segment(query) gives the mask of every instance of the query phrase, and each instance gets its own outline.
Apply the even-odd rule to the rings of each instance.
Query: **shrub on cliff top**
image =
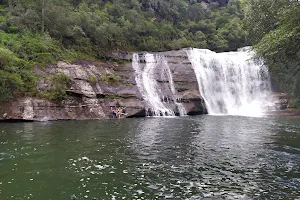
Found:
[[[21,77],[16,74],[12,74],[7,72],[3,70],[0,70],[0,101],[9,101],[13,100],[14,94],[17,90],[17,89],[22,87],[23,86],[23,82],[21,78]]]
[[[6,66],[11,65],[15,56],[14,56],[13,52],[10,51],[10,50],[3,48],[0,47],[0,69],[4,69]]]
[[[23,33],[5,33],[4,31],[0,31],[1,43],[0,45],[5,48],[10,50],[12,52],[19,58],[28,61],[32,62],[32,64],[37,63],[40,65],[44,65],[49,63],[53,63],[60,59],[61,54],[61,50],[59,47],[58,42],[52,39],[49,35],[45,34],[36,34],[26,31]]]
[[[55,100],[60,101],[65,99],[66,97],[66,90],[70,87],[71,81],[69,77],[65,74],[63,73],[59,73],[54,75],[53,75],[49,78],[50,84],[51,82],[49,89],[45,91],[44,91],[39,95],[43,98],[50,100]]]
[[[89,80],[88,80],[90,84],[96,84],[98,80],[97,80],[96,76],[92,75],[90,75],[89,78]]]
[[[36,75],[32,71],[32,67],[28,63],[28,62],[24,60],[17,57],[13,52],[8,49],[0,47],[0,74],[1,94],[0,101],[8,101],[13,100],[13,96],[17,93],[27,94],[31,94],[35,93]]]
[[[103,76],[102,75],[100,80],[106,83],[107,84],[113,84],[118,82],[122,79],[118,76],[113,74],[107,74]]]

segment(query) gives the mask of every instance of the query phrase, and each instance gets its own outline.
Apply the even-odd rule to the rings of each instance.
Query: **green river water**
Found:
[[[300,199],[300,121],[294,119],[272,118],[257,118],[230,116],[205,116],[192,117],[153,118],[89,121],[73,121],[26,123],[0,123],[0,200],[11,199],[61,200],[80,199]]]

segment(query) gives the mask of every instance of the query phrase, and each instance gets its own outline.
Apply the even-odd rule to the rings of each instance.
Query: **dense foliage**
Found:
[[[243,11],[241,0],[117,0],[0,0],[0,76],[6,78],[0,79],[0,100],[11,100],[15,93],[35,93],[32,88],[36,81],[37,77],[33,75],[31,67],[37,65],[42,66],[62,60],[72,60],[78,58],[103,58],[111,51],[162,51],[186,47],[207,48],[217,51],[225,51],[234,50],[245,45],[245,32],[242,27]]]
[[[230,0],[227,5],[227,0],[212,1],[212,2],[201,0],[123,0],[47,0],[42,1],[32,0],[7,0],[5,5],[8,10],[7,18],[1,26],[4,31],[22,32],[26,29],[36,33],[45,31],[49,33],[52,38],[60,42],[63,47],[80,51],[89,54],[95,54],[115,50],[137,50],[160,51],[190,47],[207,48],[218,51],[223,51],[232,50],[245,45],[244,32],[242,27],[243,11],[241,5],[240,0]]]
[[[253,43],[255,48],[259,54],[265,61],[272,75],[273,80],[278,84],[283,91],[288,91],[293,96],[300,99],[300,2],[296,0],[278,0],[274,1],[266,0],[250,0],[247,11],[245,23],[249,33],[248,38]]]

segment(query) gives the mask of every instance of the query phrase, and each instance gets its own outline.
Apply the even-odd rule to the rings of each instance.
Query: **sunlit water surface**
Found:
[[[291,119],[218,116],[200,116],[198,117],[152,118],[98,121],[77,121],[34,123],[0,124],[0,199],[33,199],[42,200],[87,199],[281,199],[300,199],[300,121]]]

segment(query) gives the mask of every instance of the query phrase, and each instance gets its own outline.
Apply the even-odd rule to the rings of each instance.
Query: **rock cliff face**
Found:
[[[106,62],[99,61],[95,62],[87,61],[78,61],[74,63],[59,62],[55,65],[50,65],[44,69],[36,68],[35,72],[42,77],[39,82],[37,88],[39,92],[46,90],[50,84],[48,77],[54,74],[63,73],[71,78],[71,86],[66,90],[67,98],[62,101],[51,101],[35,97],[19,97],[13,102],[0,104],[0,120],[7,120],[43,121],[50,120],[69,120],[102,119],[111,117],[110,112],[110,106],[118,105],[126,107],[126,117],[146,117],[145,102],[137,86],[135,78],[135,71],[132,66],[132,53],[120,56],[123,60],[122,64],[108,61]],[[171,70],[176,91],[181,97],[181,101],[185,108],[188,114],[192,115],[206,113],[203,101],[199,93],[197,81],[193,70],[188,60],[184,51],[173,51],[161,53],[167,60]],[[160,85],[162,82],[157,75],[157,81]]]

